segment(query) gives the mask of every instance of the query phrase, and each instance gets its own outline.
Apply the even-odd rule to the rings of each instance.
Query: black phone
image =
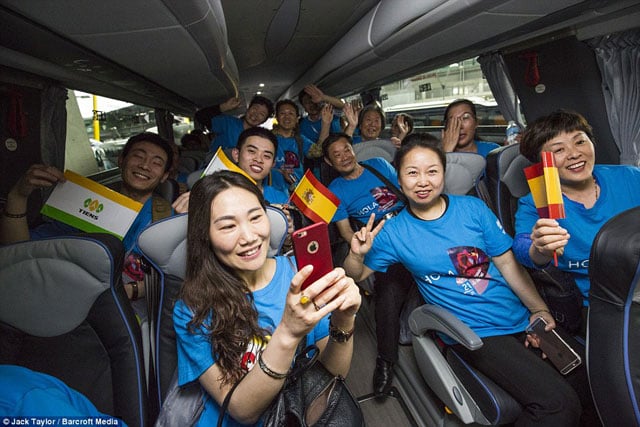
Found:
[[[582,363],[582,359],[578,354],[556,330],[545,331],[546,321],[542,318],[537,318],[527,327],[526,332],[531,335],[538,337],[540,342],[540,348],[546,355],[554,366],[559,370],[561,374],[566,375]]]

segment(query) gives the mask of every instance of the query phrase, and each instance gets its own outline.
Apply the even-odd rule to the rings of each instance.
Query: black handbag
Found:
[[[197,380],[180,387],[177,378],[177,369],[176,369],[170,384],[168,393],[163,402],[160,413],[154,427],[172,427],[176,426],[189,427],[196,425],[204,409],[205,402],[209,398]]]
[[[320,352],[314,344],[305,348],[296,355],[292,368],[285,381],[283,387],[262,416],[263,426],[268,427],[311,426],[321,427],[326,426],[364,426],[364,417],[359,404],[351,393],[342,377],[333,375],[317,360]],[[220,427],[232,393],[233,389],[225,397],[218,423]]]

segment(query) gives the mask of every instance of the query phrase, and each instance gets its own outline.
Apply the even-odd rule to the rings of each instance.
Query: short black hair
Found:
[[[274,113],[274,107],[273,102],[269,99],[263,96],[259,95],[255,95],[252,99],[249,104],[249,108],[250,107],[254,104],[258,104],[263,105],[267,108],[268,112],[268,114],[267,118],[272,117]]]
[[[329,157],[328,153],[331,145],[335,142],[342,138],[346,139],[349,144],[353,145],[352,137],[345,133],[331,133],[322,143],[322,152],[324,157],[328,159]]]
[[[413,133],[403,140],[401,147],[396,151],[393,164],[398,172],[405,156],[411,151],[416,148],[425,148],[433,151],[439,158],[443,167],[443,173],[446,172],[446,155],[444,151],[440,140],[436,137],[427,133]]]
[[[296,116],[299,117],[300,115],[299,107],[298,106],[293,100],[289,99],[285,99],[278,101],[275,106],[275,114],[277,115],[281,106],[285,105],[289,105],[293,107],[294,108],[296,112]]]
[[[278,141],[276,136],[273,132],[268,129],[261,127],[257,126],[255,127],[251,127],[245,130],[239,135],[236,147],[239,151],[245,143],[248,138],[252,136],[257,136],[266,139],[270,140],[274,146],[274,156],[276,155],[278,147]]]
[[[530,161],[536,163],[540,161],[540,155],[543,145],[548,141],[554,138],[561,133],[579,131],[584,132],[595,146],[595,142],[592,128],[585,117],[574,111],[561,109],[555,111],[550,114],[538,118],[527,126],[522,136],[520,147],[520,153]]]
[[[129,138],[123,149],[121,154],[122,158],[125,158],[131,150],[135,144],[142,142],[149,142],[163,149],[167,156],[167,160],[165,164],[165,172],[169,171],[173,165],[174,151],[171,143],[157,134],[152,132],[143,132]]]

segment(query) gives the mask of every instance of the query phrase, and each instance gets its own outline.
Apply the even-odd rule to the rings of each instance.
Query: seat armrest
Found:
[[[466,325],[447,310],[441,307],[430,304],[424,304],[413,311],[409,318],[409,326],[412,333],[417,336],[421,336],[425,334],[429,331],[434,331],[442,333],[471,350],[476,350],[483,346],[482,339]]]

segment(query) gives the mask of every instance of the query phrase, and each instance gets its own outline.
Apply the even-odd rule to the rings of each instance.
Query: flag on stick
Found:
[[[536,207],[540,218],[562,219],[566,217],[564,207],[558,170],[555,164],[552,152],[542,152],[541,157],[542,161],[524,169],[524,172]],[[557,267],[557,255],[554,250],[554,263]]]
[[[314,176],[310,169],[307,170],[291,195],[290,199],[300,210],[305,215],[314,222],[321,222],[329,223],[333,217],[341,201]]]
[[[210,175],[219,170],[228,170],[239,173],[245,176],[252,182],[255,184],[255,180],[228,158],[220,146],[211,160],[207,166],[202,173],[201,178],[205,176]]]
[[[114,235],[122,240],[137,216],[143,205],[119,193],[67,169],[64,174],[66,181],[58,183],[42,208],[40,213],[83,231],[93,233],[108,233]]]

